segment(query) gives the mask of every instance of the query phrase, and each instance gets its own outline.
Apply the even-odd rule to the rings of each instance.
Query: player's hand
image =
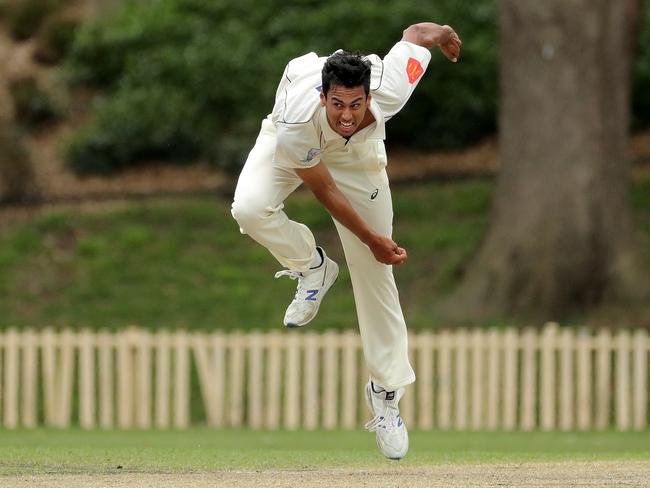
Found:
[[[381,263],[389,265],[398,265],[403,263],[407,258],[407,254],[406,250],[400,247],[390,238],[386,236],[378,236],[369,246],[376,260]]]
[[[447,25],[442,25],[438,37],[438,46],[443,54],[450,60],[453,62],[457,62],[460,53],[462,42],[454,29]]]

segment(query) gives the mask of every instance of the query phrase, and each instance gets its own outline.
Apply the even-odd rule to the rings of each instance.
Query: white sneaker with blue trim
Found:
[[[405,456],[409,447],[408,432],[399,412],[398,403],[405,391],[403,387],[395,391],[387,391],[369,381],[365,388],[366,402],[375,418],[366,423],[365,428],[369,431],[376,433],[376,441],[379,449],[388,459],[399,460]]]
[[[338,276],[339,270],[337,263],[327,257],[323,249],[318,246],[317,250],[321,255],[323,259],[321,265],[306,272],[299,272],[288,270],[279,271],[275,275],[275,279],[283,276],[288,276],[292,279],[298,279],[298,284],[294,298],[287,309],[284,318],[284,325],[291,328],[304,326],[308,323],[316,316],[322,300],[329,289],[336,280]]]

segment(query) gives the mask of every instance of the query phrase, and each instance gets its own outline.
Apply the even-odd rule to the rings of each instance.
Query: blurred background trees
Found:
[[[472,316],[569,318],[607,302],[612,297],[628,299],[641,289],[636,276],[643,273],[633,257],[634,234],[627,209],[627,131],[650,128],[650,0],[612,2],[579,0],[532,2],[443,0],[421,4],[405,0],[345,2],[226,0],[0,0],[0,173],[0,202],[34,202],[50,180],[64,181],[63,198],[78,199],[93,184],[125,194],[125,186],[163,168],[187,175],[196,169],[200,179],[208,172],[224,182],[236,174],[255,138],[262,118],[271,110],[277,82],[287,61],[310,50],[325,55],[341,47],[384,56],[408,24],[430,19],[455,26],[464,41],[461,61],[454,66],[435,51],[427,75],[403,112],[388,124],[388,150],[406,148],[439,158],[446,149],[466,148],[487,139],[492,160],[498,127],[502,151],[496,188],[490,178],[445,186],[436,181],[396,190],[396,233],[410,252],[412,265],[398,272],[409,322],[420,325],[446,321],[432,297],[446,296],[465,276],[460,309]],[[120,266],[126,258],[116,254],[96,276],[84,269],[83,255],[108,261],[106,249],[121,249],[116,237],[114,246],[99,245],[63,217],[60,239],[38,234],[16,240],[13,251],[1,255],[0,292],[17,288],[7,272],[9,259],[26,274],[33,303],[68,303],[57,294],[71,291],[61,281],[72,273],[31,273],[23,253],[40,245],[67,258],[54,266],[79,266],[79,275],[88,275],[103,304],[120,302],[111,294],[126,282],[156,291],[150,303],[158,303],[158,278],[147,281],[116,276],[100,288],[97,276],[109,276],[106,269],[146,273],[142,268]],[[252,257],[243,245],[237,270],[201,264],[201,269],[219,269],[196,286],[177,285],[183,298],[192,290],[206,304],[217,304],[208,283],[227,283],[220,304],[231,301],[235,289],[243,295],[262,286],[242,283],[240,268],[251,262],[256,274],[267,255]],[[170,241],[168,216],[160,229],[133,232],[132,226],[149,226],[146,213],[131,223],[116,217],[115,230],[127,256],[133,238],[140,246],[148,232],[162,243]],[[227,210],[218,226],[210,222],[215,210],[211,206],[201,224],[182,228],[180,242],[191,241],[190,231],[212,226],[219,235],[194,237],[219,247],[221,238],[236,240]],[[648,180],[638,177],[631,192],[645,243],[650,235]],[[300,202],[298,216],[316,228],[325,241],[334,243],[327,216]],[[157,270],[162,259],[179,269],[182,259],[172,253],[153,256],[149,265]],[[494,194],[492,223],[476,255],[487,218],[486,207]],[[179,317],[190,316],[198,307],[184,307],[170,301]],[[348,303],[331,322],[354,314]],[[197,254],[179,242],[173,252]],[[404,160],[420,156],[413,152],[395,151]],[[142,304],[141,316],[152,317],[151,307]],[[195,277],[201,274],[189,266],[184,274]],[[193,189],[213,191],[213,182]],[[128,295],[142,301],[143,290]],[[233,312],[233,322],[247,315]],[[247,317],[270,315],[253,311]],[[194,168],[169,168],[180,163]],[[213,249],[201,256],[206,263]]]

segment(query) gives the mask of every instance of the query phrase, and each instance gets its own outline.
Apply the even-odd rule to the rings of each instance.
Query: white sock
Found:
[[[310,269],[314,269],[320,267],[323,263],[324,262],[323,251],[318,247],[317,246],[315,255],[313,260],[310,266]]]

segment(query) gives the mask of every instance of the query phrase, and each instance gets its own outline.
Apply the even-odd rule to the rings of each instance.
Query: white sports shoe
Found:
[[[368,431],[376,433],[376,441],[379,449],[388,459],[399,460],[405,456],[409,447],[408,432],[399,412],[398,403],[404,393],[405,389],[401,388],[395,391],[389,392],[375,385],[370,380],[365,387],[365,395],[367,404],[375,417],[364,425]]]
[[[323,249],[319,247],[317,249],[321,252],[323,259],[322,264],[318,267],[302,273],[289,270],[278,271],[275,275],[275,279],[284,276],[288,276],[292,279],[298,279],[298,284],[294,298],[287,309],[284,318],[284,325],[291,328],[304,326],[312,320],[316,315],[323,298],[338,276],[339,270],[337,263],[327,257]]]

